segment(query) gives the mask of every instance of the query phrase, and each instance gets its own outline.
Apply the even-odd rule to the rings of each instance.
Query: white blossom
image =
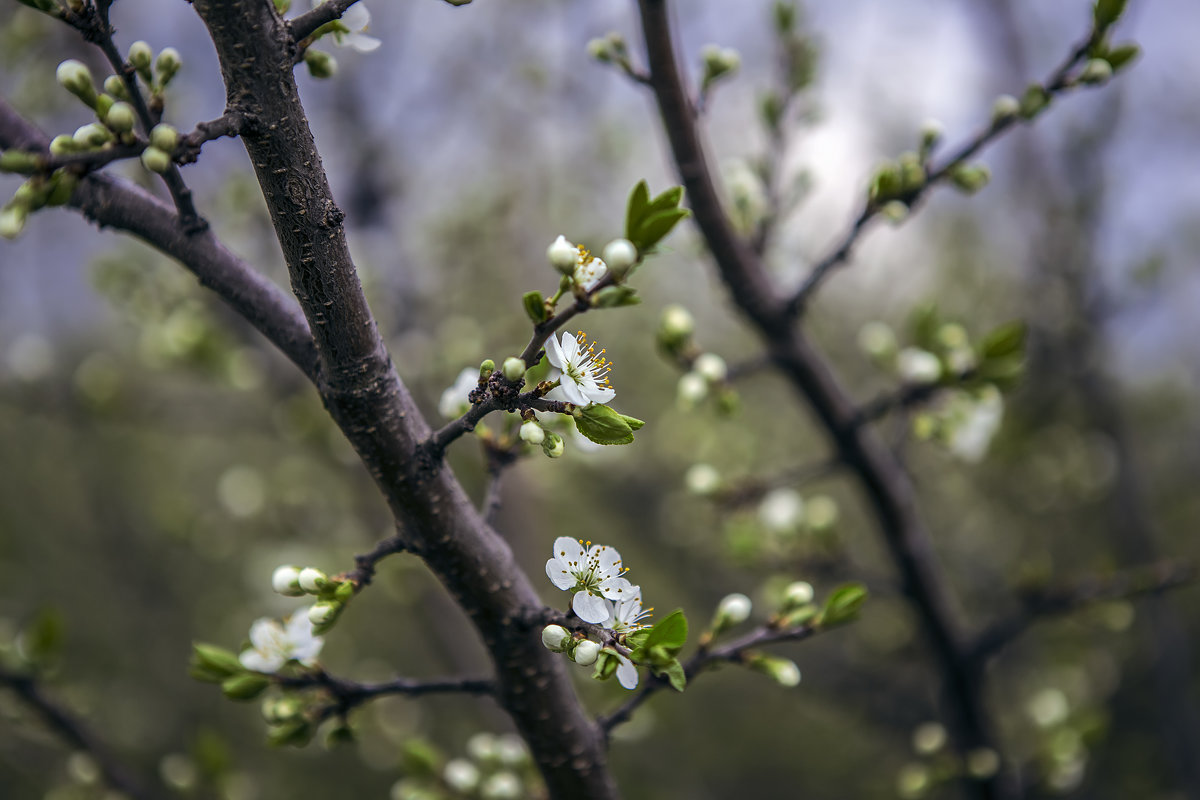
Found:
[[[559,385],[546,396],[585,407],[591,403],[606,404],[615,396],[615,391],[609,385],[608,375],[611,368],[611,362],[604,358],[605,349],[596,353],[595,343],[589,343],[581,330],[576,337],[566,332],[562,333],[561,342],[552,335],[547,341],[546,349],[548,361],[559,373],[550,376],[549,380],[560,380]]]
[[[608,271],[606,263],[601,258],[593,257],[581,245],[578,249],[577,263],[573,275],[574,282],[585,292],[589,292],[604,278]]]
[[[583,621],[600,624],[609,618],[610,612],[609,600],[620,600],[633,594],[635,587],[620,574],[624,571],[619,553],[613,548],[597,544],[585,549],[584,542],[565,536],[554,541],[554,556],[546,562],[546,574],[557,588],[573,592],[572,609]]]
[[[372,52],[381,45],[381,41],[364,33],[369,28],[371,17],[370,13],[363,3],[358,3],[348,8],[339,21],[351,32],[334,32],[333,37],[336,45],[349,47],[361,53]],[[320,3],[314,1],[314,7]]]
[[[438,402],[438,412],[447,419],[455,419],[470,410],[471,405],[468,394],[479,384],[479,368],[467,367],[460,372],[454,383],[443,392]]]
[[[639,586],[633,586],[623,597],[609,603],[610,608],[608,618],[602,623],[603,627],[608,628],[618,634],[627,634],[646,626],[641,621],[651,615],[653,608],[642,609],[641,590]]]
[[[1001,425],[1004,411],[1003,399],[999,391],[993,386],[986,386],[974,401],[967,400],[964,407],[960,412],[962,416],[953,427],[946,445],[954,455],[963,460],[972,463],[980,461],[986,454],[991,442]]]
[[[768,493],[759,504],[758,517],[763,526],[772,531],[781,533],[790,531],[799,525],[803,519],[804,513],[804,502],[799,493],[789,488],[779,488]]]
[[[639,680],[639,675],[636,667],[629,659],[622,655],[617,654],[619,665],[616,671],[616,676],[618,681],[622,687],[628,690],[634,690],[638,686]]]
[[[313,635],[312,624],[306,614],[298,613],[291,616],[285,627],[272,618],[261,618],[253,623],[249,633],[252,648],[242,652],[239,657],[240,662],[248,669],[260,672],[272,673],[277,671],[289,661],[294,660],[306,665],[314,664],[324,644],[323,637]]]
[[[931,383],[939,379],[942,373],[942,365],[937,356],[930,352],[919,348],[909,347],[901,350],[897,355],[896,369],[899,376],[908,383]]]

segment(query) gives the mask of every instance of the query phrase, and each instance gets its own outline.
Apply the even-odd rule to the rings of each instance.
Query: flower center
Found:
[[[591,379],[601,386],[607,387],[610,381],[608,376],[614,364],[604,357],[606,350],[602,348],[596,353],[596,343],[587,341],[587,335],[582,331],[577,331],[578,350],[575,359],[567,361],[564,372],[574,383],[579,384]]]

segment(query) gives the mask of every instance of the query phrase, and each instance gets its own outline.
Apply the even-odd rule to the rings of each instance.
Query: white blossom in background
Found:
[[[343,14],[340,21],[345,27],[349,29],[350,33],[337,32],[332,35],[336,44],[350,48],[362,53],[367,53],[375,50],[381,45],[381,41],[364,33],[369,28],[371,17],[370,13],[363,3],[356,3]],[[314,0],[314,7],[320,3]]]
[[[602,545],[593,545],[586,550],[583,542],[569,537],[558,537],[554,543],[554,556],[546,562],[546,574],[557,588],[573,592],[572,609],[582,620],[592,623],[602,623],[610,617],[610,606],[607,600],[621,600],[633,594],[636,587],[620,575],[624,571],[619,553],[613,548]]]
[[[994,437],[999,430],[1003,419],[1004,406],[1001,394],[994,386],[988,385],[981,390],[976,398],[964,397],[959,419],[954,423],[947,442],[948,449],[959,458],[970,463],[979,462],[986,454]]]
[[[471,406],[469,394],[478,385],[480,372],[478,368],[467,367],[461,371],[453,384],[442,392],[438,405],[438,412],[447,419],[455,419],[470,410]]]
[[[560,380],[559,385],[549,393],[546,397],[583,406],[593,403],[606,404],[615,396],[615,391],[609,385],[608,375],[611,368],[611,362],[604,358],[605,350],[595,351],[595,343],[589,343],[581,330],[577,337],[566,332],[562,333],[561,342],[552,335],[546,342],[547,359],[558,372],[549,376],[548,380]]]
[[[897,374],[907,383],[930,383],[939,379],[942,374],[942,365],[937,356],[930,352],[919,348],[909,347],[901,350],[897,356],[896,366]]]
[[[285,627],[272,618],[261,618],[254,622],[249,633],[252,648],[240,653],[239,659],[243,666],[251,670],[268,673],[275,673],[290,660],[295,660],[307,666],[314,664],[324,644],[323,637],[313,635],[313,627],[306,613],[292,614]]]
[[[788,532],[799,526],[803,518],[804,510],[804,503],[800,494],[794,490],[789,488],[774,489],[766,495],[760,503],[758,510],[758,516],[761,524],[769,530],[776,532]]]

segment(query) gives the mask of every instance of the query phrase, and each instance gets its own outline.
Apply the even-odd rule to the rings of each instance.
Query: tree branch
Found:
[[[310,36],[323,26],[342,17],[350,6],[354,5],[359,0],[327,0],[320,5],[307,12],[300,14],[287,23],[290,30],[293,41],[298,44]]]
[[[364,684],[330,675],[323,671],[301,676],[275,676],[272,680],[282,687],[292,689],[318,688],[327,691],[333,701],[319,709],[315,723],[333,716],[344,716],[357,707],[376,698],[398,695],[418,697],[430,694],[454,694],[491,695],[496,692],[496,684],[493,680],[478,678],[449,678],[422,680],[399,678],[377,684]]]
[[[84,723],[74,717],[68,711],[45,694],[34,676],[16,673],[0,667],[0,685],[8,687],[24,703],[34,710],[53,731],[72,748],[85,752],[92,757],[109,787],[135,800],[152,800],[157,796],[130,775],[126,769]]]

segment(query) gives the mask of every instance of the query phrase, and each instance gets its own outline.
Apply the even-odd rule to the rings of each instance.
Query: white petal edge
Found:
[[[575,593],[572,603],[573,610],[583,621],[597,624],[606,620],[609,615],[609,605],[603,597],[596,595],[591,595],[584,591]]]

